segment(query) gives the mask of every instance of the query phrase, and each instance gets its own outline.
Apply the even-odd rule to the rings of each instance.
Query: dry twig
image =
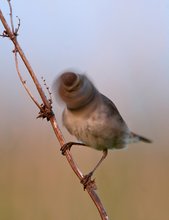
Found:
[[[13,43],[15,48],[14,49],[16,69],[19,76],[21,82],[28,94],[40,110],[39,116],[37,117],[47,118],[50,122],[52,126],[56,136],[61,146],[66,143],[65,142],[63,136],[57,124],[56,119],[52,110],[51,101],[47,99],[43,90],[36,76],[36,75],[23,52],[17,40],[17,37],[20,25],[20,19],[18,18],[19,21],[18,26],[15,30],[13,22],[12,8],[10,0],[7,0],[9,5],[10,13],[10,17],[11,29],[5,19],[1,10],[0,11],[0,19],[5,29],[1,35],[0,36],[4,37],[8,37]],[[33,81],[42,100],[43,104],[40,105],[35,99],[26,85],[26,81],[24,80],[23,79],[19,70],[17,54],[19,54],[27,69]],[[102,220],[108,220],[108,217],[102,203],[101,202],[98,196],[95,191],[95,185],[92,180],[91,182],[92,183],[87,185],[86,190],[90,196],[97,208],[100,214]],[[66,158],[74,172],[80,180],[81,182],[84,176],[76,164],[69,150],[66,150],[65,154]]]

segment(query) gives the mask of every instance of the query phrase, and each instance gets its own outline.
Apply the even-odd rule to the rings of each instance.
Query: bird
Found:
[[[69,142],[65,144],[61,147],[62,154],[65,154],[66,149],[71,149],[72,145],[84,145],[103,152],[103,154],[101,158],[94,168],[89,174],[85,175],[83,183],[86,184],[89,180],[95,171],[107,156],[108,150],[115,149],[120,149],[125,148],[128,144],[141,141],[147,143],[153,142],[147,138],[146,138],[131,131],[122,117],[114,103],[97,89],[91,80],[84,74],[77,73],[74,71],[65,71],[56,78],[53,85],[55,89],[55,97],[59,96],[61,100],[65,103],[65,107],[62,113],[62,120],[63,124],[71,135],[75,136],[79,142]]]

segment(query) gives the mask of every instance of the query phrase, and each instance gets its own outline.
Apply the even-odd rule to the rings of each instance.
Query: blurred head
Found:
[[[66,104],[68,108],[74,110],[82,107],[89,103],[93,98],[95,95],[97,90],[95,88],[91,81],[83,74],[79,74],[72,72],[64,72],[57,78],[54,84],[56,84],[53,86],[56,86],[58,91],[58,94],[60,97]]]

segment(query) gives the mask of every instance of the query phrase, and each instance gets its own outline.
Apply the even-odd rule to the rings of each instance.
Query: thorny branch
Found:
[[[5,19],[1,10],[0,8],[0,19],[5,29],[1,35],[0,36],[9,38],[13,43],[14,45],[14,50],[16,69],[22,84],[30,97],[40,110],[39,116],[37,117],[47,118],[50,122],[52,126],[56,136],[61,146],[66,143],[65,142],[63,136],[57,124],[55,116],[52,110],[51,101],[52,100],[46,98],[45,94],[37,78],[35,73],[32,68],[24,53],[17,40],[18,33],[20,25],[20,20],[18,17],[18,24],[17,28],[14,28],[13,19],[12,8],[10,0],[7,0],[8,4],[9,4],[10,16],[10,21],[11,29]],[[17,54],[19,54],[27,69],[33,81],[42,100],[43,104],[40,105],[35,99],[30,91],[26,85],[26,81],[22,78],[19,68]],[[97,208],[100,214],[102,220],[108,220],[108,217],[99,197],[98,196],[95,191],[95,186],[94,188],[92,184],[90,185],[91,184],[87,185],[86,190],[90,196]],[[65,154],[66,158],[74,172],[80,180],[81,182],[84,176],[76,164],[69,150],[66,150]]]

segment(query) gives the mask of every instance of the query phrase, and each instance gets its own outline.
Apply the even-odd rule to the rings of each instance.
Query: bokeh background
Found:
[[[68,68],[74,68],[86,73],[90,77],[101,92],[108,96],[114,101],[126,122],[133,131],[146,136],[154,141],[151,145],[142,143],[130,145],[127,149],[109,152],[109,156],[95,174],[99,194],[104,204],[110,219],[127,220],[168,220],[169,214],[169,116],[169,2],[164,0],[117,0],[79,0],[23,1],[17,0],[12,2],[14,14],[20,17],[21,25],[18,39],[24,51],[39,79],[43,76],[50,87],[57,74]],[[82,187],[59,150],[59,145],[49,124],[44,120],[36,120],[38,111],[24,90],[19,80],[15,69],[14,58],[12,52],[13,46],[9,40],[1,37],[0,42],[0,219],[7,220],[47,220],[61,219],[65,220],[84,219],[100,219],[97,211],[87,194]],[[75,159],[85,174],[90,170],[101,156],[101,152],[86,148],[75,147],[72,151]],[[58,122],[67,141],[73,140],[62,126],[61,119],[62,107],[55,102],[54,108]],[[34,94],[38,98],[36,91],[21,61],[20,68],[24,78]],[[0,7],[9,22],[9,10],[6,0],[0,0]],[[0,23],[0,33],[4,31]],[[18,21],[14,16],[16,26]]]

